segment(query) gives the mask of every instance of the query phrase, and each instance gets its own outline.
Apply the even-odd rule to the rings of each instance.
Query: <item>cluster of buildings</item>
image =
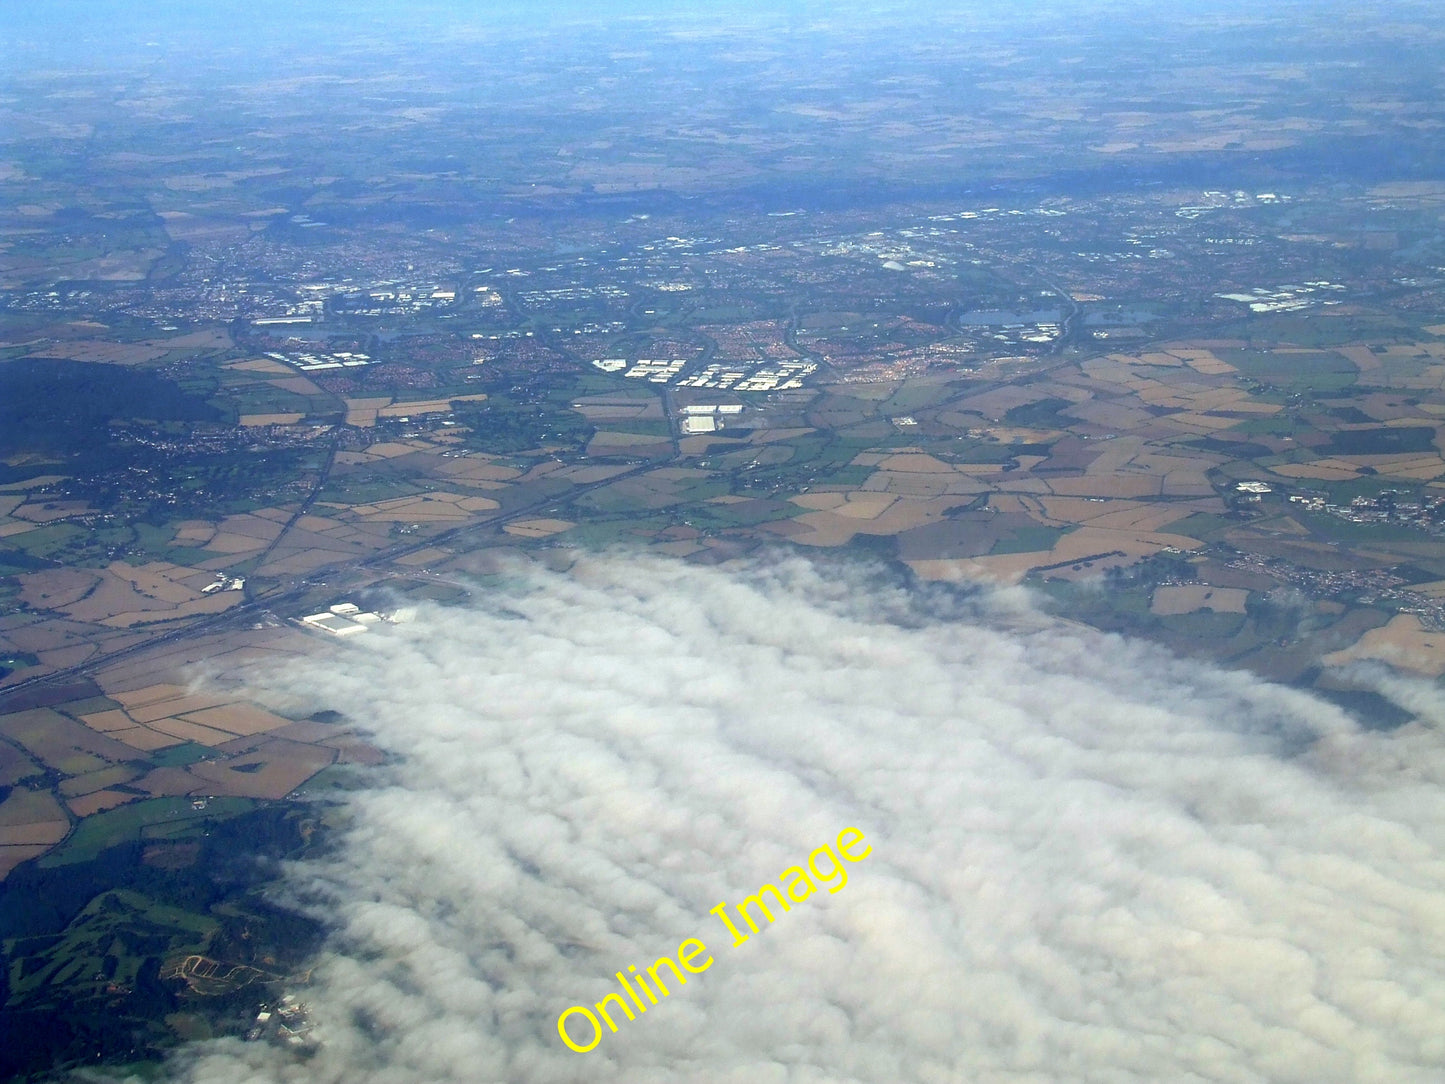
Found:
[[[1418,500],[1409,499],[1409,493],[1392,490],[1386,490],[1374,496],[1357,496],[1347,505],[1332,504],[1320,494],[1298,494],[1290,496],[1289,502],[1299,504],[1307,511],[1321,512],[1357,524],[1390,524],[1412,526],[1438,534],[1445,530],[1445,497],[1424,497]]]
[[[686,376],[681,375],[689,363],[686,359],[651,359],[601,358],[593,361],[593,366],[606,373],[619,373],[628,378],[644,379],[652,383],[685,387],[754,392],[801,388],[806,377],[817,370],[817,363],[805,360],[787,360],[764,363],[730,362],[712,363]]]
[[[601,299],[620,301],[627,300],[629,296],[626,290],[610,285],[600,285],[594,286],[576,285],[556,288],[519,291],[517,297],[530,307],[536,309],[544,309],[556,304]]]
[[[744,406],[737,404],[692,404],[682,408],[681,431],[683,435],[696,435],[714,432],[724,427],[723,417],[741,415]]]
[[[339,637],[347,637],[365,633],[371,626],[386,620],[381,614],[362,610],[355,603],[343,602],[331,606],[324,612],[304,616],[301,620],[302,625]]]
[[[347,316],[382,316],[415,315],[440,308],[449,308],[455,305],[457,294],[455,287],[432,283],[384,282],[359,290],[352,289],[335,294],[332,303],[339,309],[344,309]]]
[[[1445,600],[1409,589],[1402,578],[1388,569],[1354,569],[1339,571],[1316,570],[1293,564],[1283,559],[1251,554],[1245,554],[1226,562],[1229,567],[1267,575],[1295,586],[1316,597],[1330,598],[1345,596],[1367,605],[1383,605],[1394,612],[1416,614],[1424,628],[1438,632],[1445,631]]]
[[[613,373],[620,372],[628,378],[645,379],[653,383],[665,384],[673,380],[687,364],[686,359],[654,359],[640,358],[633,362],[620,358],[595,359],[593,365],[605,372]]]
[[[1337,299],[1324,299],[1314,296],[1322,291],[1345,291],[1345,286],[1321,280],[1295,285],[1284,285],[1272,288],[1254,288],[1248,293],[1220,293],[1213,295],[1219,298],[1246,304],[1252,312],[1261,313],[1295,311],[1312,307],[1317,304],[1336,305],[1342,303]]]
[[[1041,322],[1028,324],[1003,324],[983,336],[1000,343],[1011,345],[1023,343],[1037,343],[1042,344],[1054,342],[1060,335],[1063,326],[1056,322]]]
[[[1291,202],[1291,196],[1269,192],[1251,193],[1241,190],[1230,192],[1214,190],[1203,190],[1198,203],[1182,205],[1176,209],[1175,213],[1178,218],[1193,219],[1212,211],[1227,207],[1245,207],[1258,204],[1263,205]]]
[[[816,371],[817,363],[801,360],[784,360],[752,368],[744,363],[713,363],[696,373],[677,381],[677,386],[755,392],[801,388],[805,377]]]
[[[285,995],[273,1006],[260,1010],[245,1037],[246,1041],[267,1041],[298,1050],[312,1050],[318,1045],[308,1007],[292,995]]]
[[[266,356],[289,365],[304,373],[360,367],[370,364],[372,360],[369,355],[353,352],[318,353],[308,352],[267,352]]]

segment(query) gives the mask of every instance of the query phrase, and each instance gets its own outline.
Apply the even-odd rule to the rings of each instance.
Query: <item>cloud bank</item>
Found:
[[[202,1043],[172,1063],[176,1078],[194,1082],[627,1082],[1436,1081],[1445,1058],[1445,754],[1433,725],[1362,733],[1338,709],[1297,692],[1168,657],[1151,647],[1032,619],[1016,594],[969,604],[941,591],[911,592],[860,571],[784,559],[717,570],[641,558],[585,558],[565,574],[529,569],[471,609],[424,609],[416,620],[264,682],[300,704],[337,708],[373,727],[377,742],[405,758],[383,784],[355,796],[352,828],[334,858],[293,870],[295,885],[330,900],[338,931],[305,996],[319,1022],[322,1050],[304,1063],[264,1044]],[[648,965],[688,937],[706,942],[714,965],[583,1055],[562,1046],[557,1016],[617,991],[614,972]],[[838,893],[820,891],[736,948],[709,909],[753,892],[853,825],[874,849]]]

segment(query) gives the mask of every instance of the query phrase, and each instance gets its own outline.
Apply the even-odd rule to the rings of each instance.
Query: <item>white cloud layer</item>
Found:
[[[339,932],[306,997],[326,1043],[305,1063],[261,1044],[211,1043],[191,1048],[172,1068],[192,1082],[789,1082],[1439,1082],[1445,1059],[1445,759],[1438,729],[1417,723],[1390,733],[1362,732],[1330,704],[1244,676],[1171,659],[1144,644],[1023,620],[1017,594],[1000,597],[989,615],[792,559],[722,570],[614,556],[584,559],[567,574],[526,572],[526,585],[473,609],[437,609],[268,682],[301,702],[345,710],[405,759],[386,785],[355,797],[355,825],[333,861],[295,870],[296,882],[331,897]],[[714,966],[584,1055],[564,1048],[555,1029],[559,1013],[617,991],[614,971],[646,966],[690,936],[706,941]],[[736,949],[708,909],[752,893],[848,826],[859,826],[874,849],[837,894],[819,892]]]

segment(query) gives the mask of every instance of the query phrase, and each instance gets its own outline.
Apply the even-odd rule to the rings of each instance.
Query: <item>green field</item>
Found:
[[[212,798],[203,810],[193,809],[191,797],[177,796],[137,801],[84,819],[61,845],[41,858],[38,864],[43,869],[93,860],[101,851],[122,843],[153,839],[171,839],[205,832],[209,823],[242,813],[259,805],[254,800],[242,798]]]

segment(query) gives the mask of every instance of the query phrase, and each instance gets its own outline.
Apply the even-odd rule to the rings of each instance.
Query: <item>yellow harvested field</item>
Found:
[[[1167,416],[1169,423],[1182,429],[1202,433],[1210,433],[1225,430],[1240,424],[1243,419],[1191,412],[1183,412]]]
[[[99,621],[102,625],[114,628],[129,628],[139,625],[221,612],[242,602],[241,592],[225,591],[202,597],[167,610],[147,609],[116,614]]]
[[[26,492],[65,480],[69,476],[63,475],[39,475],[22,480],[4,483],[0,483],[0,493]]]
[[[70,827],[69,819],[51,792],[17,788],[0,804],[0,847],[38,846],[44,848],[59,842],[68,834]]]
[[[397,457],[411,454],[419,450],[416,446],[401,442],[381,442],[371,445],[362,453],[358,453],[363,457],[361,461],[380,458],[384,459]]]
[[[322,516],[309,514],[301,517],[297,520],[296,527],[301,530],[322,533],[339,530],[349,533],[349,528],[338,520]]]
[[[1125,436],[1110,440],[1097,442],[1096,453],[1085,472],[1092,475],[1111,475],[1130,463],[1142,451],[1144,444],[1142,438],[1133,436]]]
[[[253,751],[224,762],[200,763],[190,766],[188,771],[198,784],[204,784],[206,792],[279,800],[298,787],[317,772],[335,762],[338,756],[335,749],[280,739],[274,739],[259,746]]]
[[[1243,398],[1229,403],[1227,407],[1218,409],[1217,413],[1230,414],[1263,415],[1273,415],[1284,409],[1282,404],[1269,403],[1252,399]]]
[[[1445,337],[1445,324],[1437,324],[1437,325],[1424,326],[1423,330],[1433,335]]]
[[[0,846],[35,845],[52,845],[61,841],[69,831],[69,819],[62,819],[11,826],[0,826]]]
[[[58,611],[74,619],[123,629],[142,622],[170,620],[199,613],[216,613],[242,601],[238,593],[226,592],[205,596],[193,584],[205,585],[214,578],[203,570],[157,562],[138,567],[115,561],[101,572],[52,570],[20,577],[23,598],[32,605]]]
[[[573,405],[572,409],[593,421],[610,421],[634,419],[642,417],[663,417],[658,400],[602,404],[580,402]]]
[[[14,495],[10,496],[0,496],[0,516],[7,516],[16,508],[23,504],[27,498],[23,495]]]
[[[1345,480],[1358,476],[1358,471],[1348,466],[1337,465],[1324,461],[1317,461],[1309,463],[1279,464],[1268,468],[1273,473],[1284,477],[1326,480]]]
[[[1170,352],[1183,358],[1188,366],[1203,375],[1224,375],[1237,371],[1235,367],[1223,361],[1207,350],[1195,351],[1172,350]]]
[[[263,509],[253,514],[249,513],[229,516],[222,520],[218,529],[222,532],[250,537],[268,542],[275,539],[282,529],[281,525],[289,518],[289,513],[279,509]]]
[[[273,413],[271,414],[244,414],[239,416],[239,424],[244,427],[258,427],[274,425],[292,425],[298,423],[306,416],[302,413]]]
[[[486,394],[478,393],[453,397],[449,399],[438,399],[395,403],[377,409],[377,417],[409,417],[428,414],[443,413],[450,413],[452,409],[451,403],[455,401],[464,402],[479,402],[489,398]]]
[[[1283,464],[1270,468],[1275,473],[1287,476],[1304,477],[1352,477],[1366,467],[1381,475],[1422,480],[1431,480],[1445,472],[1445,462],[1438,455],[1413,453],[1400,455],[1333,457],[1302,464]]]
[[[665,436],[631,433],[616,431],[599,431],[593,436],[588,445],[589,451],[594,448],[605,448],[643,446],[667,442],[669,438]]]
[[[70,811],[77,817],[84,818],[105,810],[117,807],[137,799],[139,795],[110,790],[99,790],[83,797],[73,799],[67,802]]]
[[[1431,481],[1445,474],[1445,462],[1434,460],[1422,460],[1412,463],[1389,467],[1388,469],[1376,468],[1379,474],[1416,481]]]
[[[194,694],[170,697],[127,708],[125,712],[139,724],[146,725],[158,719],[185,714],[232,701],[235,697],[223,694],[219,695]]]
[[[263,550],[270,543],[266,540],[256,538],[252,536],[229,533],[218,533],[207,543],[205,548],[220,554],[235,555]]]
[[[1183,536],[1157,532],[1112,530],[1085,526],[1062,536],[1051,551],[994,555],[969,558],[908,561],[909,565],[923,578],[947,580],[985,578],[1004,583],[1015,583],[1035,568],[1080,562],[1085,558],[1116,551],[1122,554],[1092,563],[1086,574],[1092,575],[1109,566],[1125,565],[1170,546],[1184,551],[1197,548],[1203,543]],[[1050,575],[1068,575],[1063,569]]]
[[[1155,532],[1185,517],[1194,509],[1182,507],[1174,503],[1161,504],[1142,504],[1132,508],[1117,509],[1099,516],[1089,522],[1091,526],[1124,531]],[[1221,513],[1225,510],[1221,500],[1210,501],[1212,511]]]
[[[1336,352],[1348,359],[1363,373],[1380,368],[1382,363],[1380,355],[1376,354],[1370,347],[1361,345],[1338,347]]]
[[[375,426],[378,410],[391,404],[393,400],[391,396],[380,397],[364,397],[348,398],[344,400],[347,409],[345,424],[363,428]]]
[[[133,728],[137,723],[125,711],[118,709],[114,709],[101,712],[83,715],[79,717],[81,721],[91,728],[103,733]]]
[[[1094,496],[1106,498],[1154,497],[1160,495],[1162,480],[1157,475],[1137,474],[1112,474],[1096,475],[1092,474],[1081,477],[1050,479],[1047,484],[1054,493],[1061,496]]]
[[[178,525],[176,537],[173,544],[184,544],[197,547],[203,547],[216,533],[215,527],[210,523],[203,521],[183,521]]]
[[[954,473],[954,467],[926,453],[917,452],[888,455],[878,465],[881,470],[900,473]]]
[[[1218,613],[1244,613],[1248,590],[1236,588],[1217,587],[1205,584],[1193,585],[1162,585],[1156,588],[1151,601],[1151,613],[1162,616],[1181,615],[1207,609]]]
[[[117,364],[142,364],[164,356],[168,351],[167,347],[143,342],[128,344],[89,340],[81,340],[41,347],[32,351],[32,355],[38,357],[63,358],[78,361]]]
[[[1131,557],[1145,557],[1166,548],[1174,548],[1187,551],[1200,548],[1204,543],[1189,537],[1172,533],[1135,530],[1120,530],[1085,526],[1062,537],[1051,554],[1056,561],[1075,560],[1085,555],[1119,549]]]
[[[328,565],[343,562],[354,554],[346,551],[324,549],[312,546],[305,546],[283,551],[284,556],[274,556],[256,570],[258,574],[267,576],[305,574]]]
[[[135,767],[125,764],[119,764],[62,779],[56,789],[61,797],[66,799],[77,798],[101,790],[126,784],[135,778],[140,772]]]
[[[1019,498],[997,498],[989,502],[1003,511],[1019,511],[1036,512],[1034,504],[1040,505],[1048,518],[1058,523],[1077,524],[1088,523],[1098,518],[1123,512],[1130,513],[1149,508],[1149,504],[1135,501],[1092,499],[1081,497],[1054,496],[1041,498],[1036,502],[1031,500],[1026,504]],[[1019,507],[1004,504],[1004,500],[1013,500]]]
[[[440,472],[468,482],[485,481],[504,482],[518,478],[524,472],[482,456],[468,456],[449,460],[440,467]],[[619,472],[627,468],[589,467],[582,470]]]
[[[557,519],[542,519],[519,520],[504,526],[503,530],[507,533],[522,537],[540,538],[557,534],[576,526],[573,522]]]
[[[326,393],[310,379],[304,376],[294,376],[289,378],[267,381],[273,386],[300,395],[322,395]]]
[[[810,510],[826,510],[838,507],[846,501],[846,494],[839,492],[811,492],[795,495],[789,498],[790,502]]]
[[[89,505],[83,501],[68,501],[42,500],[35,503],[26,504],[15,509],[12,515],[16,518],[34,523],[48,523],[71,516],[82,514],[91,510]]]
[[[1128,363],[1130,359],[1121,359],[1116,354],[1108,357],[1091,359],[1078,366],[1087,379],[1087,383],[1094,387],[1102,386],[1102,390],[1134,390],[1152,383],[1141,379]]]
[[[800,436],[806,435],[815,431],[813,427],[796,427],[794,428],[768,428],[754,430],[748,440],[749,444],[764,444],[793,439]]]
[[[24,787],[11,790],[4,801],[0,801],[0,827],[11,827],[65,820],[64,814],[51,792],[42,790],[30,790]],[[31,841],[11,840],[15,843]]]
[[[845,545],[855,534],[892,535],[940,520],[957,503],[950,499],[889,499],[891,503],[875,512],[869,499],[888,495],[849,493],[845,502],[831,509],[806,512],[794,518],[789,523],[805,529],[789,535],[789,541],[798,544],[825,547]],[[855,502],[860,506],[859,511],[873,514],[861,515],[850,511]]]
[[[113,562],[106,571],[130,583],[138,590],[158,600],[173,603],[185,602],[195,597],[195,592],[176,581],[198,574],[200,570],[182,567],[166,563],[154,562],[138,567],[128,565],[122,562]]]
[[[291,721],[249,704],[241,702],[232,702],[223,705],[186,713],[183,719],[240,736],[247,736],[265,732],[289,725]]]
[[[947,495],[974,495],[988,491],[990,487],[971,476],[952,471],[946,473],[914,472],[905,473],[878,471],[869,476],[861,488],[866,491],[914,497],[935,497]]]
[[[1204,412],[1231,408],[1234,403],[1248,400],[1248,393],[1241,389],[1230,387],[1204,389],[1188,395],[1194,410]]]
[[[1030,494],[1045,495],[1051,492],[1049,484],[1039,477],[1029,475],[1025,475],[1020,472],[1013,472],[992,481],[991,487],[995,492],[1015,494]]]
[[[1125,399],[1105,399],[1101,398],[1070,407],[1067,412],[1070,416],[1101,427],[1118,431],[1126,431],[1146,425],[1151,421],[1151,414]]]
[[[498,502],[487,498],[440,491],[435,493],[393,499],[372,504],[352,506],[351,512],[369,521],[388,522],[460,521],[478,513],[498,509]]]
[[[1352,646],[1324,657],[1322,661],[1330,666],[1342,666],[1355,661],[1367,659],[1379,661],[1432,678],[1445,674],[1445,634],[1426,630],[1415,614],[1398,614],[1385,625],[1368,631]]]
[[[1035,498],[1002,493],[995,493],[988,498],[988,507],[998,513],[1022,513],[1038,518],[1043,514],[1044,504]],[[1102,506],[1088,503],[1087,507],[1097,508]]]
[[[182,739],[142,727],[137,727],[129,730],[112,731],[108,736],[116,739],[139,750],[150,751],[179,744]]]
[[[875,520],[891,507],[899,498],[894,495],[885,493],[856,492],[847,494],[844,503],[832,509],[835,514],[847,518],[866,520]]]
[[[173,684],[157,684],[126,691],[109,692],[110,698],[119,702],[128,709],[154,703],[161,700],[172,699],[188,695],[188,691],[185,687]]]
[[[21,586],[20,598],[26,605],[39,609],[61,609],[79,601],[91,592],[102,579],[100,574],[86,570],[60,568],[24,574],[16,578]]]
[[[265,357],[231,362],[223,364],[224,368],[249,372],[290,375],[295,372],[291,367],[274,359]]]
[[[43,854],[50,849],[50,845],[7,846],[0,846],[0,880],[4,879],[10,871],[23,862]]]
[[[160,734],[213,747],[224,744],[235,739],[236,735],[181,719],[166,718],[150,724],[150,729]]]

